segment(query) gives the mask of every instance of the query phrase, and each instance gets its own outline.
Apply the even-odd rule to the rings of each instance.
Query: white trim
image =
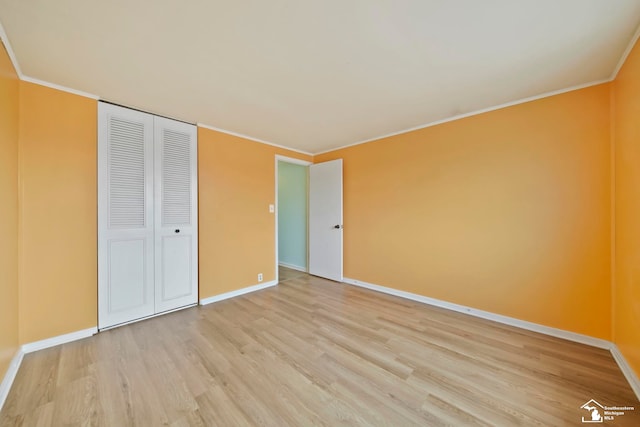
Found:
[[[442,308],[497,322],[504,324],[547,335],[604,349],[610,349],[612,344],[610,341],[543,325],[489,312],[465,306],[428,297],[408,292],[382,286],[344,277],[343,282],[347,284],[365,288],[395,296]]]
[[[610,77],[609,81],[613,81],[616,79],[619,72],[623,66],[636,43],[640,37],[640,25],[634,34],[631,39],[628,45],[616,66]]]
[[[7,398],[16,376],[23,359],[24,353],[22,349],[18,349],[8,367],[3,380],[0,384],[0,410],[1,410]]]
[[[197,132],[197,125],[193,122],[186,119],[175,116],[169,116],[165,114],[159,113],[155,111],[144,109],[131,104],[125,104],[107,99],[103,98],[99,98],[99,102],[105,104],[136,111],[142,113],[152,115],[161,118],[175,121],[190,125],[196,127]]]
[[[305,166],[309,166],[313,164],[313,162],[299,159],[285,156],[276,154],[275,156],[276,158],[276,162],[279,161]]]
[[[160,312],[147,316],[142,317],[116,324],[107,326],[103,328],[98,328],[99,332],[105,331],[123,326],[129,325],[135,323],[157,317],[172,313],[178,311],[194,307],[198,305],[198,302],[179,307]]]
[[[97,326],[90,328],[66,334],[53,337],[38,341],[25,344],[21,347],[22,352],[26,354],[55,346],[90,337],[98,332]]]
[[[535,332],[603,349],[609,350],[612,356],[639,400],[640,398],[640,380],[626,360],[615,343],[606,340],[543,325],[485,311],[424,296],[408,292],[369,283],[345,277],[343,283],[364,288],[434,306],[454,311]]]
[[[206,305],[228,299],[238,296],[272,287],[278,284],[278,280],[273,280],[271,281],[247,287],[221,294],[206,298],[200,299],[200,305]]]
[[[284,267],[295,270],[303,272],[307,273],[306,272],[308,271],[307,268],[300,266],[283,262],[279,262],[278,265]]]
[[[100,97],[96,95],[82,91],[70,88],[64,86],[49,82],[27,76],[24,75],[20,77],[24,81],[43,86],[54,89],[88,98],[96,100],[100,100]]]
[[[617,363],[639,400],[640,400],[640,380],[634,371],[628,363],[619,349],[616,344],[612,343],[611,342],[610,351],[613,357]]]
[[[264,140],[253,137],[243,134],[208,125],[198,122],[197,126],[202,128],[211,130],[234,136],[256,142],[272,146],[290,151],[312,156],[312,153],[297,149],[274,143]]]
[[[5,47],[6,50],[18,77],[20,79],[24,78],[21,70],[14,52],[10,43],[7,35],[1,22],[0,23],[0,38]]]
[[[98,332],[97,326],[90,328],[29,343],[22,345],[16,353],[9,366],[0,386],[0,411],[10,391],[25,354],[67,343],[78,340],[90,337]]]
[[[275,199],[274,204],[275,210],[274,214],[275,230],[275,280],[279,282],[279,275],[278,266],[280,265],[279,260],[279,235],[278,222],[279,208],[278,204],[279,186],[278,178],[279,172],[279,161],[305,166],[309,166],[313,164],[312,162],[298,159],[276,154],[275,157]],[[308,261],[308,235],[307,237],[307,263]],[[308,203],[308,186],[307,188],[307,205]],[[308,233],[308,216],[307,218],[307,235]],[[288,265],[283,265],[287,267],[292,268],[295,268]],[[300,270],[306,272],[308,270]]]
[[[315,153],[314,156],[323,154],[387,138],[419,130],[453,121],[494,111],[501,109],[518,105],[557,95],[590,87],[610,82],[610,79],[603,79],[583,84],[574,86],[510,102],[446,118],[414,127],[356,142]]]
[[[451,117],[410,128],[325,150],[313,153],[289,147],[246,135],[201,123],[195,124],[199,127],[219,132],[279,148],[311,156],[315,156],[362,144],[430,127],[449,122],[489,112],[541,99],[614,81],[640,36],[640,28],[639,26],[609,78],[557,90],[495,106]],[[22,72],[4,29],[0,21],[0,36],[18,76],[22,80],[97,100],[101,98],[96,95],[26,76]]]

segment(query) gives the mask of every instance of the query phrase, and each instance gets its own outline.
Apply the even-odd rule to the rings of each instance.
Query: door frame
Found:
[[[279,185],[278,181],[279,163],[280,161],[293,164],[301,165],[307,167],[307,177],[308,175],[308,167],[314,163],[312,162],[276,154],[275,157],[275,204],[274,202],[275,210],[274,214],[275,230],[275,278],[276,282],[279,282],[279,254],[278,221],[279,211],[278,207]],[[308,198],[309,194],[308,179],[307,180],[307,187],[306,191],[307,197],[307,272],[308,270]]]

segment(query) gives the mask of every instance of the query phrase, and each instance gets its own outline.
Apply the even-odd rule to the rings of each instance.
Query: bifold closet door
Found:
[[[99,328],[104,328],[154,314],[155,310],[154,291],[154,222],[153,119],[152,115],[99,102],[98,157],[98,267]]]
[[[157,312],[162,312],[197,302],[198,267],[197,262],[198,258],[197,203],[197,131],[195,126],[155,116],[154,122],[155,156],[155,183],[154,206],[155,218],[155,303]]]
[[[98,107],[99,119],[98,152],[98,264],[99,328],[101,329],[197,303],[198,270],[197,213],[197,131],[195,126],[100,102]]]

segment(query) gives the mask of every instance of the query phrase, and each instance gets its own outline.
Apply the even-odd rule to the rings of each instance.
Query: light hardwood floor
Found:
[[[355,425],[395,426],[480,425],[503,426],[522,425],[581,425],[581,418],[589,414],[579,407],[592,398],[604,405],[633,406],[637,409],[604,425],[640,427],[640,405],[609,352],[322,279],[283,268],[279,286],[206,306],[193,308],[111,330],[83,340],[26,355],[0,417],[0,425],[56,426],[71,425],[136,426]]]

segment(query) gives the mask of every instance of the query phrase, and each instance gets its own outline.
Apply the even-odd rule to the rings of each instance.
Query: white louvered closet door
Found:
[[[195,126],[155,116],[154,136],[155,140],[155,193],[154,197],[155,227],[155,303],[157,312],[170,310],[197,302],[198,271],[197,186],[197,131]]]
[[[100,102],[98,107],[99,121],[98,148],[98,266],[99,328],[103,329],[197,303],[198,270],[197,213],[197,131],[195,126]]]
[[[99,102],[98,167],[98,257],[99,328],[104,328],[154,314],[155,310],[154,293],[154,279],[153,156],[153,115],[147,114]]]

